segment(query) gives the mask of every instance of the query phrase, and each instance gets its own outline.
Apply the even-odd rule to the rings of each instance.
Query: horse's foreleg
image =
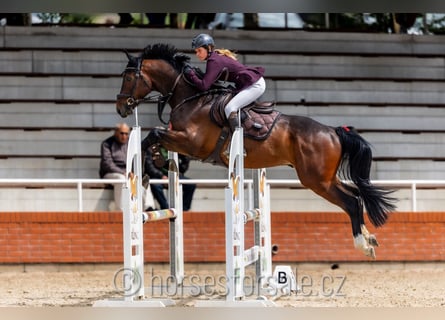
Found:
[[[142,142],[142,150],[146,150],[153,145],[159,144],[161,139],[161,131],[165,131],[166,129],[156,127],[158,128],[153,128],[153,129],[149,131],[148,135],[146,137]]]
[[[142,149],[147,150],[150,146],[153,153],[159,153],[159,144],[168,150],[181,153],[186,155],[190,155],[187,149],[190,145],[190,139],[188,136],[186,131],[178,131],[159,127],[151,129],[147,136],[142,142]]]
[[[160,137],[158,131],[161,129],[156,128],[152,130],[151,129],[146,138],[142,141],[141,145],[141,149],[145,159],[145,154],[149,148],[152,155],[153,160],[156,164],[156,166],[161,167],[165,164],[165,160],[160,151],[159,144]]]

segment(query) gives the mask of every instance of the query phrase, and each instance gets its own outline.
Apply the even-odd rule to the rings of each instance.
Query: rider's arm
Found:
[[[199,90],[204,91],[209,90],[210,88],[218,78],[223,68],[218,62],[212,59],[207,60],[206,68],[206,72],[202,78],[202,79],[198,77],[194,71],[190,72],[188,76],[189,80],[191,80]]]

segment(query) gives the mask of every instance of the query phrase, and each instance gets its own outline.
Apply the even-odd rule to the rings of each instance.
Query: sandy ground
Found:
[[[292,266],[300,291],[295,294],[282,296],[274,301],[277,306],[292,307],[409,307],[415,306],[430,307],[445,307],[445,263],[372,263],[354,264],[301,264]],[[0,306],[91,306],[95,301],[121,297],[120,292],[116,290],[120,285],[115,283],[115,275],[120,265],[78,266],[36,266],[0,266]],[[186,265],[186,274],[195,276],[193,284],[207,283],[207,293],[199,295],[192,291],[174,295],[170,292],[167,296],[173,299],[177,306],[194,306],[197,300],[220,300],[224,299],[217,293],[223,288],[211,280],[224,276],[224,265]],[[169,273],[163,265],[146,269],[145,279],[146,294],[151,291],[153,275],[157,275],[159,279],[166,279]]]

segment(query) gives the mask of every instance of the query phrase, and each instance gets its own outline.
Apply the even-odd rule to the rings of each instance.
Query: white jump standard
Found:
[[[170,276],[174,277],[178,285],[182,285],[184,276],[183,241],[182,189],[182,185],[179,184],[179,171],[177,165],[178,157],[176,153],[169,152],[169,170],[168,174],[169,184],[169,201],[170,209],[147,212],[143,212],[142,203],[142,189],[141,130],[139,126],[134,126],[129,138],[127,154],[126,182],[123,187],[122,197],[123,209],[124,267],[115,275],[115,282],[121,280],[116,277],[122,277],[122,289],[123,298],[97,301],[93,306],[151,307],[162,307],[176,304],[172,299],[146,299],[144,283],[144,246],[143,223],[169,219],[170,247]]]
[[[268,291],[273,276],[272,271],[271,224],[270,215],[270,187],[266,182],[266,172],[264,168],[255,170],[253,179],[254,209],[244,210],[245,201],[244,192],[244,177],[243,130],[240,126],[234,131],[231,143],[228,170],[228,185],[225,190],[226,267],[226,293],[225,300],[197,301],[195,305],[204,307],[211,306],[243,307],[250,306],[275,306],[273,302],[260,295],[261,291]],[[245,286],[245,268],[255,262],[255,283],[251,285],[258,294],[256,299],[246,299]],[[245,250],[245,224],[251,219],[254,223],[254,246]]]

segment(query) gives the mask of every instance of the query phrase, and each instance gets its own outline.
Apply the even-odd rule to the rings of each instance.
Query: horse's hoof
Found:
[[[375,250],[371,245],[368,249],[367,254],[366,252],[366,256],[368,256],[375,260],[376,258]]]
[[[376,235],[371,235],[373,234],[369,235],[368,241],[369,245],[378,247],[379,245],[377,240],[375,236]]]

